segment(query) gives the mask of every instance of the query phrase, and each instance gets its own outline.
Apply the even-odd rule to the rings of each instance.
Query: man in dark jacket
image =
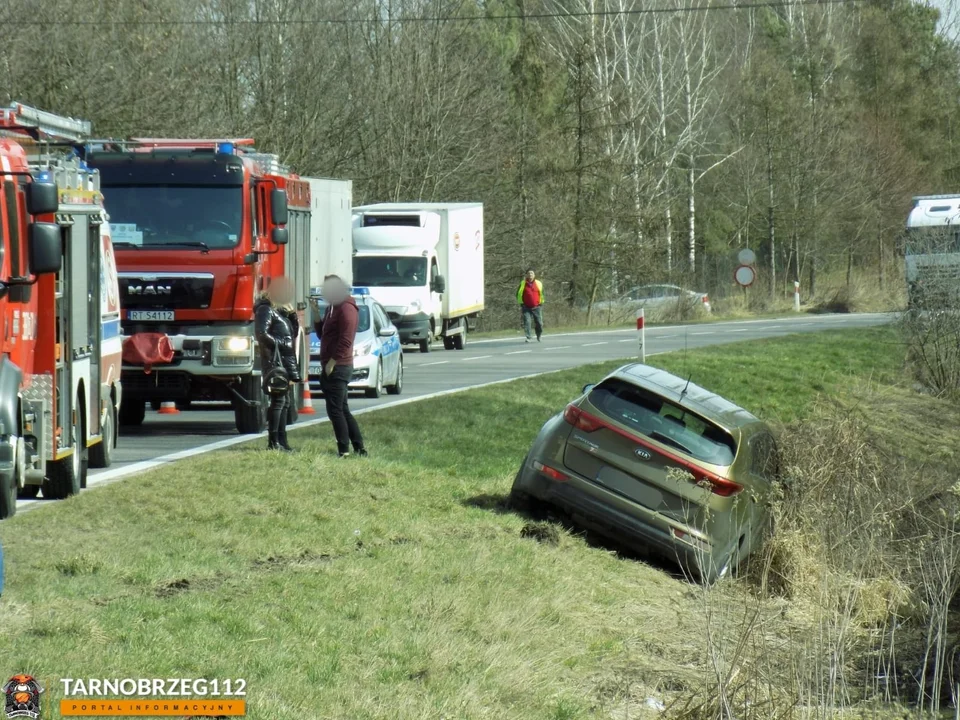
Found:
[[[261,370],[265,393],[269,393],[270,405],[268,411],[268,449],[275,450],[291,451],[287,438],[286,428],[290,402],[290,393],[282,394],[270,393],[265,383],[271,372],[278,366],[283,370],[290,386],[302,381],[296,354],[296,345],[300,329],[299,320],[294,307],[293,288],[288,279],[281,277],[274,280],[255,306],[255,329],[261,357]]]
[[[348,388],[353,372],[354,342],[358,326],[359,310],[343,280],[334,274],[324,278],[322,294],[329,306],[324,316],[315,318],[315,331],[320,340],[321,388],[325,398],[326,410],[336,436],[339,457],[350,456],[350,446],[360,456],[367,456],[359,426],[349,410],[347,399]]]

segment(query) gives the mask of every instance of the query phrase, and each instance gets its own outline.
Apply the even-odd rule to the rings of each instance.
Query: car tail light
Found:
[[[711,475],[703,474],[696,481],[698,485],[710,490],[710,492],[721,497],[729,497],[734,495],[743,490],[743,486],[715,475]]]
[[[604,426],[602,422],[586,413],[571,403],[566,408],[564,412],[564,418],[567,423],[585,432],[590,433],[595,431]]]
[[[568,480],[569,476],[562,472],[551,467],[544,465],[536,460],[533,465],[536,470],[545,476],[557,482],[564,482]]]

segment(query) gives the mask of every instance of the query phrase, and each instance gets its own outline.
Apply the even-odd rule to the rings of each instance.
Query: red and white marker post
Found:
[[[794,281],[794,309],[796,312],[800,312],[800,285],[799,281]]]
[[[639,357],[641,363],[645,363],[645,332],[644,309],[640,308],[637,312],[636,326],[638,334],[639,344]]]

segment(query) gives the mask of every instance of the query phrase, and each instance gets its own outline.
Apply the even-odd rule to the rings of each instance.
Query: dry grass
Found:
[[[920,706],[947,705],[957,627],[949,605],[955,588],[954,469],[960,450],[960,411],[944,400],[916,394],[892,382],[902,365],[891,329],[785,338],[655,358],[658,365],[688,368],[699,382],[787,424],[782,432],[789,471],[777,504],[778,535],[740,577],[705,590],[684,581],[669,564],[638,561],[563,525],[533,522],[504,508],[513,474],[539,425],[611,365],[590,367],[364,416],[364,430],[376,455],[367,462],[342,462],[329,455],[329,427],[294,432],[297,455],[276,457],[244,445],[97,490],[3,523],[9,585],[0,607],[0,666],[46,678],[50,703],[57,699],[58,676],[242,676],[250,682],[250,718],[585,720],[676,717],[686,720],[797,718],[894,718]]]
[[[778,532],[738,585],[704,591],[705,620],[703,633],[711,638],[716,670],[704,678],[703,691],[681,695],[673,709],[674,717],[686,720],[802,718],[878,717],[933,716],[951,705],[959,671],[960,623],[955,607],[960,578],[960,478],[951,459],[960,451],[960,410],[950,403],[917,395],[907,388],[861,383],[817,405],[808,417],[784,429],[785,474],[781,497],[773,504]],[[738,591],[742,600],[740,614],[724,612],[716,596]]]

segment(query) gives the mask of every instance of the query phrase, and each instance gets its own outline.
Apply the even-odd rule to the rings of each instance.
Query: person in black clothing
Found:
[[[296,346],[300,330],[299,320],[294,308],[292,284],[285,278],[276,278],[255,305],[255,328],[261,356],[261,376],[266,380],[268,372],[281,363],[292,386],[302,381],[296,354]],[[268,427],[269,434],[268,449],[289,452],[293,449],[288,445],[286,427],[291,393],[281,394],[269,394]],[[268,392],[265,383],[264,391]]]

